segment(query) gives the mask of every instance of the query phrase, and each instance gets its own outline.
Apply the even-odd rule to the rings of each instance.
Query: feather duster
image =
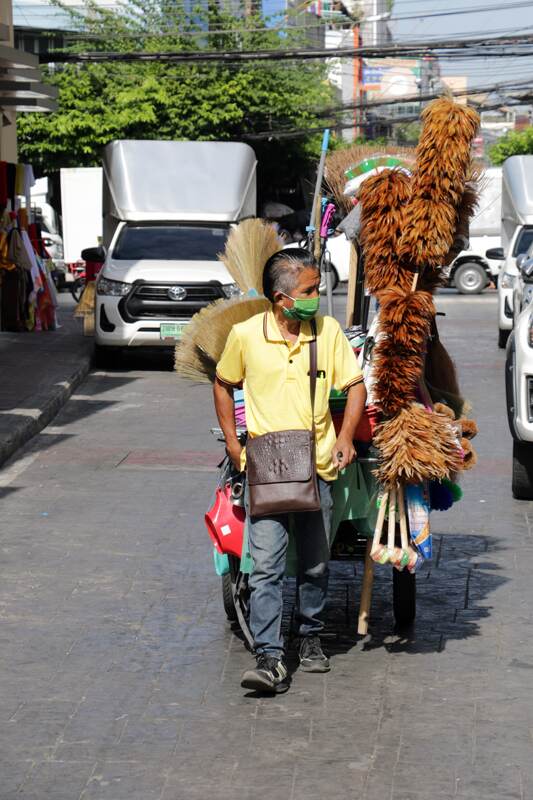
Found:
[[[183,377],[214,381],[216,365],[220,359],[230,332],[234,325],[270,308],[270,302],[264,297],[255,298],[245,297],[232,300],[219,300],[209,305],[196,314],[186,328],[182,340],[176,347],[175,362],[175,370]]]
[[[406,223],[399,242],[399,257],[419,268],[428,267],[436,270],[443,264],[452,246],[458,219],[458,210],[462,202],[471,164],[471,146],[479,124],[479,115],[472,109],[454,102],[451,98],[443,97],[428,104],[422,115],[423,127],[417,151],[417,162],[411,185],[411,194],[406,211]]]
[[[450,417],[426,409],[421,405],[413,403],[385,422],[380,425],[374,438],[374,443],[380,452],[380,462],[376,471],[377,478],[384,486],[391,486],[398,482],[405,483],[419,483],[425,480],[442,480],[462,468],[463,458],[458,436]]]
[[[463,459],[461,469],[465,471],[471,469],[476,465],[477,461],[477,454],[470,441],[466,438],[461,438],[461,445],[463,452]]]
[[[362,185],[359,197],[361,204],[361,242],[363,246],[365,258],[365,281],[367,289],[373,293],[392,286],[408,289],[412,281],[412,275],[404,269],[398,256],[398,243],[404,224],[405,205],[409,197],[410,178],[403,172],[394,168],[369,177]]]
[[[262,295],[262,276],[265,263],[270,257],[283,248],[283,243],[278,236],[274,226],[260,219],[246,219],[231,230],[227,240],[224,253],[219,256],[230,274],[243,292],[253,290]]]
[[[414,398],[415,390],[423,372],[425,349],[435,311],[432,297],[429,293],[418,291],[406,294],[394,288],[378,293],[380,305],[380,335],[374,348],[373,357],[376,373],[374,389],[376,401],[386,415],[392,415],[411,402]]]

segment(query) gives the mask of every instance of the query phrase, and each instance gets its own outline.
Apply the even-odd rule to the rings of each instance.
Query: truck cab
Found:
[[[238,288],[218,257],[223,251],[230,228],[244,218],[256,215],[256,163],[254,151],[246,145],[237,143],[196,142],[118,141],[106,146],[103,160],[104,196],[104,263],[97,280],[95,333],[96,351],[101,360],[119,347],[168,346],[176,342],[194,314],[211,302],[239,294]]]

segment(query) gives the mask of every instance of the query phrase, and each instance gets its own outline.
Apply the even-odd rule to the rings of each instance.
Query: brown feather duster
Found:
[[[453,423],[448,416],[429,411],[421,405],[413,403],[385,422],[380,425],[373,441],[380,452],[380,461],[376,474],[382,485],[389,486],[397,483],[418,483],[426,480],[447,478],[456,471],[462,468],[463,460],[458,436]]]
[[[461,438],[461,446],[463,450],[463,459],[461,469],[464,471],[471,469],[476,465],[477,461],[477,454],[470,441],[466,438]]]
[[[479,115],[472,109],[454,102],[451,98],[443,97],[428,104],[422,115],[423,127],[417,151],[417,162],[411,185],[411,194],[406,211],[406,223],[399,242],[399,257],[419,268],[427,266],[436,270],[442,265],[453,243],[458,217],[458,210],[463,198],[471,164],[471,145],[479,125]]]
[[[432,297],[429,293],[418,291],[406,294],[393,287],[377,294],[380,302],[380,335],[374,348],[373,357],[376,373],[376,379],[374,387],[376,401],[386,415],[392,415],[413,401],[416,387],[423,371],[425,349],[435,311]]]
[[[412,276],[403,269],[398,254],[398,243],[404,223],[404,208],[409,196],[410,179],[403,171],[391,169],[369,177],[362,184],[359,197],[362,205],[361,218],[361,240],[365,257],[365,281],[367,289],[373,293],[392,286],[408,289],[412,281]]]

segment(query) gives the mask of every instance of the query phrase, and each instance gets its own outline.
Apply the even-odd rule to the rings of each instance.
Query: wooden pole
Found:
[[[358,634],[363,635],[367,635],[369,620],[372,594],[374,571],[374,563],[370,555],[372,547],[372,540],[368,539],[366,547],[360,604],[358,619]]]
[[[389,554],[389,558],[392,558],[394,554],[395,542],[396,511],[396,485],[390,491],[389,513],[388,520],[388,534],[387,549]]]
[[[349,274],[347,294],[346,317],[346,326],[347,328],[351,327],[354,323],[356,291],[358,272],[358,258],[357,249],[354,243],[352,241],[350,248],[350,255]]]
[[[378,513],[375,529],[371,550],[372,553],[376,550],[380,543],[382,533],[389,494],[388,491],[384,491],[380,498],[379,503],[380,503]]]
[[[404,490],[401,484],[398,489],[399,518],[400,522],[401,546],[402,550],[407,551],[409,546],[408,530],[407,525],[405,503]]]

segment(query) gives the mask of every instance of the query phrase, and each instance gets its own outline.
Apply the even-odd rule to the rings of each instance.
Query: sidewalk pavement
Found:
[[[60,304],[58,317],[61,327],[53,332],[18,333],[0,332],[0,464],[4,463],[14,452],[48,425],[89,372],[93,343],[92,338],[83,336],[81,321],[73,318],[74,302],[70,295],[59,295]]]

